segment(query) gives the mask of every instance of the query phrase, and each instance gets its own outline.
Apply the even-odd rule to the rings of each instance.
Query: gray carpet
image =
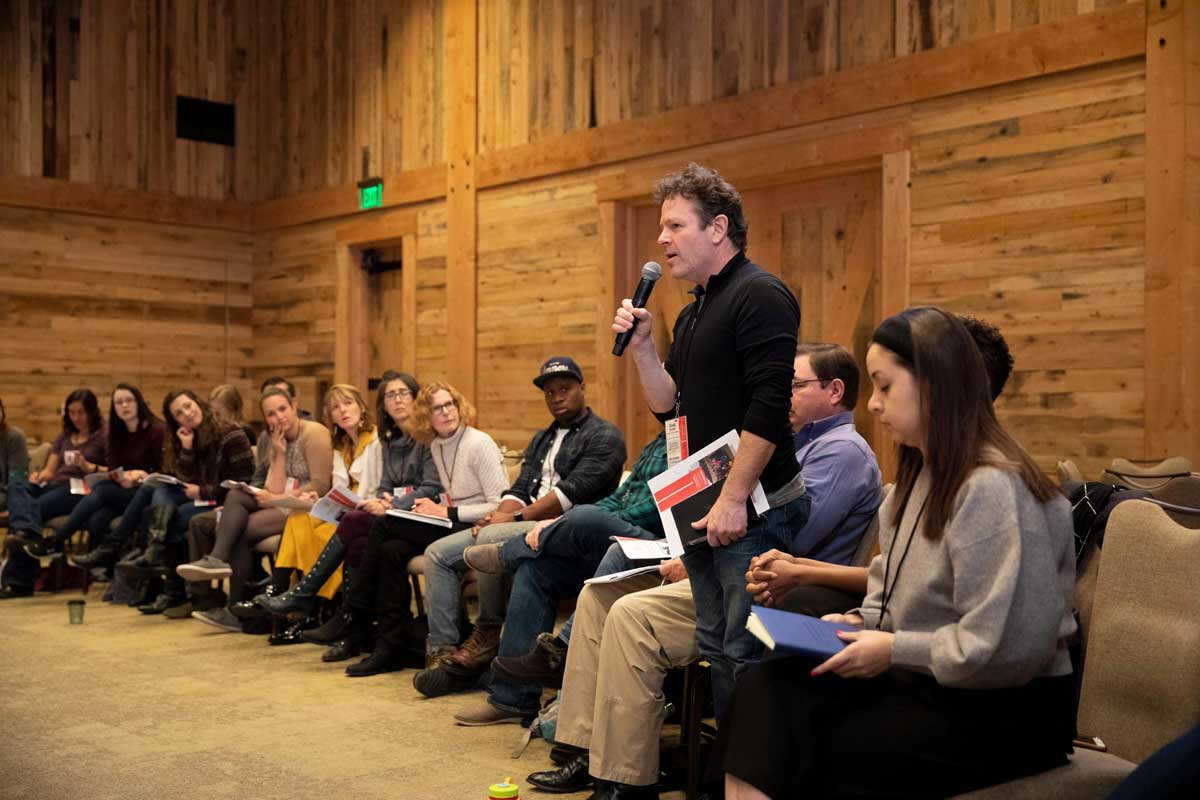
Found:
[[[362,679],[345,678],[342,665],[322,663],[316,646],[268,647],[264,638],[224,633],[193,620],[171,621],[100,602],[98,586],[87,598],[85,625],[68,625],[66,603],[78,590],[0,602],[0,721],[0,798],[82,798],[132,800],[136,798],[272,799],[337,798],[404,800],[411,798],[486,798],[488,785],[510,775],[522,786],[522,797],[551,797],[533,792],[523,783],[528,772],[550,768],[547,743],[535,740],[520,759],[510,758],[524,731],[516,725],[470,728],[453,725],[452,715],[460,706],[484,697],[479,693],[426,700],[411,687],[412,670]],[[558,797],[585,799],[589,792]]]

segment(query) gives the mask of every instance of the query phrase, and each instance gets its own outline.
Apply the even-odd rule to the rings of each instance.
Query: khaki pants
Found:
[[[633,785],[651,785],[658,780],[660,739],[664,715],[663,685],[667,668],[685,666],[701,657],[696,641],[696,612],[688,580],[658,587],[659,577],[653,574],[615,583],[586,585],[579,597],[566,665],[556,740],[590,750],[590,774],[595,778]]]

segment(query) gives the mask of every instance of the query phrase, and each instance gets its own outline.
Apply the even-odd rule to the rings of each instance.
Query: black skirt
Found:
[[[1071,676],[1037,679],[1022,687],[988,690],[948,689],[929,677],[899,669],[870,680],[844,679],[830,673],[813,679],[809,674],[816,661],[800,658],[781,658],[752,665],[738,680],[728,720],[719,733],[716,753],[726,771],[778,800],[786,798],[941,798],[1029,775],[1066,763],[1073,735],[1072,700],[1074,683]]]

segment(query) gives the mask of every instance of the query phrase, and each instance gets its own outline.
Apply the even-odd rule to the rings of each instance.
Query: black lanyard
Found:
[[[701,312],[703,308],[706,292],[704,288],[697,286],[693,291],[696,298],[693,308],[693,312],[687,324],[681,332],[682,338],[686,340],[687,348],[686,353],[683,352],[682,342],[678,340],[673,344],[679,345],[680,356],[679,365],[677,370],[676,385],[677,391],[675,404],[677,417],[682,416],[682,390],[684,383],[684,377],[694,344],[695,329]]]
[[[898,582],[901,570],[908,553],[929,498],[927,493],[911,527],[909,535],[897,566],[897,573],[892,581],[891,590],[888,589],[888,580],[890,573],[891,558],[895,548],[895,540],[893,540],[893,547],[889,548],[885,566],[880,614],[877,624],[876,629],[880,630],[890,602]],[[910,489],[902,504],[897,524],[897,532],[899,532],[912,490]]]

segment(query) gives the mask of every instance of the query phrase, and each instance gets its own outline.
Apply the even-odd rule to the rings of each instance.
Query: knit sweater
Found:
[[[994,688],[1020,686],[1037,677],[1066,675],[1072,671],[1066,641],[1076,630],[1072,609],[1075,572],[1070,504],[1061,496],[1041,505],[1014,471],[982,466],[974,470],[957,493],[952,516],[939,539],[931,540],[923,534],[926,515],[915,533],[910,532],[930,489],[926,470],[918,477],[899,527],[890,524],[896,504],[902,501],[894,491],[880,507],[880,554],[871,561],[867,595],[859,612],[868,630],[878,627],[888,555],[892,558],[887,584],[889,595],[887,613],[881,628],[895,633],[892,656],[893,666],[932,675],[941,685],[964,688]]]
[[[472,427],[463,425],[448,439],[437,439],[431,444],[432,455],[442,486],[446,487],[452,502],[450,516],[452,520],[464,523],[474,523],[498,506],[502,494],[508,487],[508,477],[503,465],[503,458],[498,447],[489,435]]]
[[[225,480],[248,481],[252,476],[254,468],[253,452],[240,426],[230,425],[221,427],[221,439],[216,445],[216,452],[198,452],[194,450],[181,450],[175,470],[175,476],[186,483],[198,484],[201,499],[222,502],[228,490],[221,487],[220,483]]]

